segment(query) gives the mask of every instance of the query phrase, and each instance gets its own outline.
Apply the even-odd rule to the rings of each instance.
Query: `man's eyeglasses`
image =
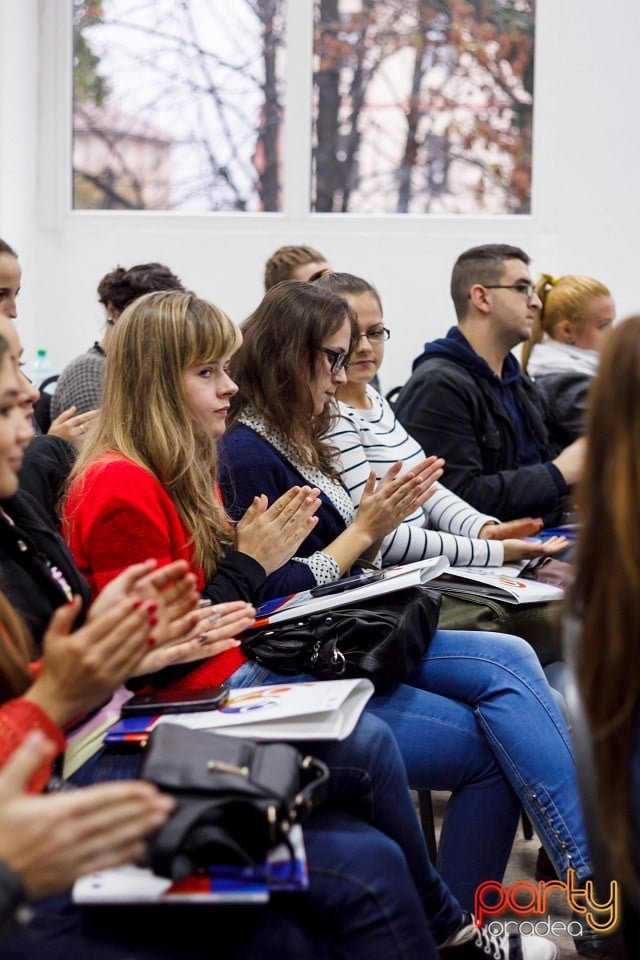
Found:
[[[511,285],[492,285],[482,284],[487,289],[509,289],[514,290],[521,294],[526,295],[527,299],[531,299],[535,291],[534,283],[521,282],[510,284]]]
[[[330,360],[330,370],[332,375],[336,375],[342,370],[347,368],[349,364],[349,354],[345,352],[332,350],[328,348],[321,347],[320,351],[326,355]]]
[[[389,340],[390,336],[390,329],[383,327],[377,327],[369,330],[369,331],[360,333],[359,338],[366,337],[370,343],[377,343]]]

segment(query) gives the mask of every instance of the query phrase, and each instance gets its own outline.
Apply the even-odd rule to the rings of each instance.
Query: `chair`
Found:
[[[34,417],[39,431],[43,434],[47,433],[52,421],[50,412],[52,393],[47,388],[57,381],[59,374],[55,374],[47,377],[39,385],[40,397],[34,406]]]
[[[421,826],[431,861],[435,864],[437,856],[437,844],[432,797],[431,791],[427,789],[416,790],[416,795],[418,803],[418,809]],[[534,831],[531,822],[523,809],[521,819],[524,836],[528,840],[532,839]]]
[[[594,884],[597,900],[606,900],[614,875],[599,818],[596,795],[596,769],[591,737],[584,705],[578,685],[576,671],[576,654],[580,638],[580,622],[574,615],[566,615],[563,626],[563,643],[566,661],[565,699],[570,718],[571,730],[577,766],[579,788],[590,855],[594,872]],[[606,938],[610,951],[610,955],[618,960],[635,960],[640,954],[640,914],[637,907],[623,897],[622,907],[623,913],[622,924]]]
[[[385,395],[385,398],[393,410],[395,403],[402,389],[402,385],[399,385],[389,390]]]
[[[433,807],[431,791],[427,789],[416,790],[418,803],[419,817],[423,833],[431,861],[435,864],[437,856],[437,845]]]

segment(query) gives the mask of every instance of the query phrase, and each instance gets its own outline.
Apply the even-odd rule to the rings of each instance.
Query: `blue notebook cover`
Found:
[[[153,716],[136,716],[122,718],[115,723],[107,732],[104,737],[104,743],[121,743],[143,744],[147,741],[149,734],[159,719],[159,715]]]

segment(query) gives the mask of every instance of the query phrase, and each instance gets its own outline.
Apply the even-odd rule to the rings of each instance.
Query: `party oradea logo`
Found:
[[[558,936],[565,932],[572,936],[580,936],[584,931],[582,920],[593,931],[603,934],[611,933],[618,925],[620,918],[619,891],[617,881],[610,881],[607,900],[597,900],[594,883],[589,880],[579,886],[573,868],[567,870],[567,880],[534,881],[517,880],[507,886],[498,881],[485,881],[477,887],[474,897],[474,915],[476,924],[481,927],[490,918],[488,929],[492,935],[507,934],[511,928],[523,935],[550,935]],[[574,916],[570,922],[550,919],[549,896],[558,892],[562,893]],[[523,921],[511,920],[500,922],[495,919],[506,913],[529,919]]]

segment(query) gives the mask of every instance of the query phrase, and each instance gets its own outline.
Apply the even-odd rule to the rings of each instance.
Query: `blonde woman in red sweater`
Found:
[[[307,535],[316,536],[318,501],[318,488],[289,488],[293,471],[281,470],[278,498],[270,508],[261,492],[260,466],[243,479],[256,485],[234,527],[230,523],[216,493],[217,443],[225,432],[227,415],[236,386],[227,373],[229,360],[241,341],[237,327],[218,308],[188,293],[157,293],[139,299],[120,317],[107,362],[104,398],[98,422],[74,469],[64,512],[69,543],[80,570],[97,590],[126,563],[150,551],[161,559],[188,557],[206,596],[215,600],[258,597],[269,573],[285,565],[303,566],[292,558]],[[472,906],[475,887],[488,877],[500,879],[511,848],[521,800],[526,802],[562,873],[575,862],[580,877],[589,874],[575,789],[575,775],[568,737],[531,649],[511,638],[498,637],[500,648],[508,648],[509,670],[494,662],[496,637],[483,634],[474,646],[483,678],[491,688],[486,705],[510,731],[510,747],[517,738],[501,719],[515,714],[527,730],[547,731],[545,755],[535,782],[553,782],[552,795],[563,815],[551,825],[547,807],[540,809],[536,791],[529,791],[519,762],[506,761],[485,733],[485,697],[466,687],[468,675],[452,654],[451,672],[456,674],[454,694],[435,693],[409,681],[371,699],[363,719],[369,725],[373,713],[391,726],[414,787],[451,789],[452,799],[440,848],[442,876],[465,906]],[[352,332],[349,306],[340,298],[291,281],[293,293],[326,306],[312,348],[305,349],[308,327],[318,319],[312,308],[295,333],[282,331],[281,344],[267,331],[262,351],[280,349],[288,356],[298,347],[295,378],[302,392],[306,378],[312,420],[344,374],[338,363],[349,355]],[[375,546],[375,542],[428,496],[438,464],[428,460],[416,474],[393,472],[392,483],[368,491],[350,528],[334,538],[340,566],[352,563]],[[182,684],[226,682],[234,687],[282,681],[282,677],[244,660],[239,647],[232,647],[178,680]],[[291,387],[280,364],[281,379],[265,358],[271,388],[288,397]],[[385,824],[405,822],[393,808],[400,800],[382,791],[379,808],[389,814]],[[292,429],[299,425],[300,410],[291,404]],[[431,670],[429,653],[419,669]],[[264,298],[276,298],[281,284]],[[517,677],[512,669],[517,648]]]

